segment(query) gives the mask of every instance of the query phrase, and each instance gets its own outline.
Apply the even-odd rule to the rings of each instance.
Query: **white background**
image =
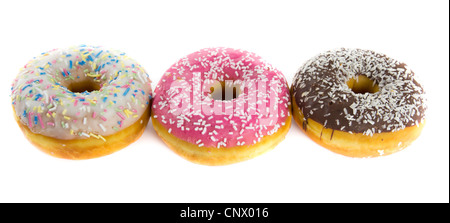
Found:
[[[444,0],[424,1],[271,1],[130,1],[4,1],[0,2],[0,63],[2,79],[0,89],[1,110],[0,185],[0,202],[449,202],[449,2]],[[285,140],[273,150],[252,160],[227,166],[213,167],[197,165],[184,160],[171,151],[158,137],[150,124],[140,139],[123,150],[105,157],[82,161],[65,160],[51,157],[34,148],[25,138],[14,120],[9,96],[11,84],[20,68],[33,57],[54,48],[63,48],[80,44],[100,45],[108,48],[121,50],[137,60],[148,72],[155,86],[165,71],[178,59],[201,48],[223,46],[243,49],[257,53],[284,73],[290,85],[297,69],[309,58],[323,51],[341,47],[372,49],[407,63],[421,80],[429,95],[429,108],[427,124],[418,140],[401,152],[385,157],[369,159],[354,159],[335,154],[319,146],[306,137],[294,123]]]

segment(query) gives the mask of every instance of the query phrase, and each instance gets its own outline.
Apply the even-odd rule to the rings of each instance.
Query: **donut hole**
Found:
[[[90,78],[79,81],[73,81],[69,83],[68,84],[67,89],[74,93],[90,92],[97,91],[101,89],[101,84],[93,79]]]
[[[210,95],[212,99],[222,101],[230,101],[238,97],[241,93],[241,89],[239,84],[236,84],[231,81],[220,81],[217,83],[213,84],[210,88]]]
[[[376,82],[364,75],[357,75],[356,78],[350,78],[347,82],[347,86],[355,93],[360,94],[371,93],[375,93],[379,91],[379,87],[376,83]]]

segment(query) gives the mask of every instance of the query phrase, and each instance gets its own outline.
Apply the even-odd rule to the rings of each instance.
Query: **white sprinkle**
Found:
[[[81,135],[89,138],[91,136],[85,133],[85,132],[81,132]]]
[[[99,125],[103,132],[106,132],[106,130],[104,126],[100,123],[99,124]]]

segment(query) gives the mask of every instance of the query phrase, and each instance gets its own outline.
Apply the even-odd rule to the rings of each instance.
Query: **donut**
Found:
[[[99,157],[110,154],[125,147],[139,138],[142,134],[148,122],[150,115],[150,101],[152,93],[149,77],[141,66],[122,52],[110,50],[99,47],[83,45],[64,49],[55,49],[41,54],[30,61],[22,68],[12,84],[11,94],[14,116],[20,128],[28,140],[42,151],[56,157],[70,159],[87,159]]]
[[[299,69],[294,78],[291,89],[294,119],[299,126],[313,141],[334,152],[351,157],[376,157],[391,154],[401,150],[409,145],[420,135],[425,123],[426,100],[424,91],[411,70],[406,64],[390,58],[385,55],[368,50],[343,48],[325,52],[310,59]]]
[[[250,159],[272,149],[283,140],[290,127],[291,119],[291,111],[289,87],[282,73],[253,53],[242,50],[227,48],[206,48],[183,57],[167,70],[155,88],[151,119],[155,130],[162,140],[178,155],[194,163],[205,165],[226,165]]]

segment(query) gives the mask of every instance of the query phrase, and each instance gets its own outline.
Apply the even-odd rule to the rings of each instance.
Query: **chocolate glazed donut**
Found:
[[[293,101],[294,117],[304,132],[316,142],[333,151],[350,157],[371,157],[390,154],[404,148],[418,137],[425,122],[426,101],[424,91],[415,78],[414,74],[406,64],[372,51],[357,49],[343,49],[325,52],[307,61],[299,70],[295,76],[292,86],[291,91]]]

